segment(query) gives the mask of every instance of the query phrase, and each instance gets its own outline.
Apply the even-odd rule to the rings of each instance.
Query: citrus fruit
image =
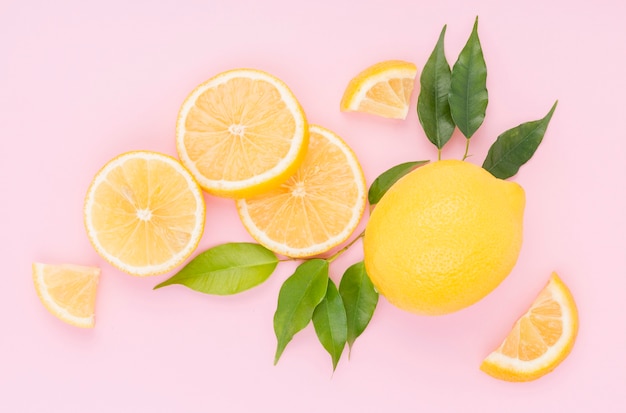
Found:
[[[556,273],[553,273],[547,285],[540,293],[528,310],[515,324],[511,331],[498,348],[485,358],[481,366],[481,370],[496,378],[508,381],[530,381],[543,376],[553,370],[568,356],[574,344],[578,329],[578,314],[575,302],[569,290]]]
[[[34,285],[40,299],[49,312],[65,322],[78,327],[89,328],[93,327],[95,323],[94,316],[96,293],[100,272],[99,268],[66,264],[57,265],[38,263],[33,263],[32,268]]]
[[[309,147],[303,163],[293,176],[277,188],[260,196],[237,200],[236,205],[243,224],[252,236],[260,243],[276,253],[292,257],[307,257],[323,253],[346,240],[357,226],[364,212],[366,188],[364,176],[356,156],[347,144],[333,132],[320,126],[311,125]]]
[[[389,118],[406,119],[417,72],[416,66],[412,63],[399,60],[389,60],[372,65],[353,78],[349,83],[343,95],[340,105],[341,111],[352,111],[363,112]]]
[[[214,195],[236,198],[250,196],[261,193],[280,184],[293,174],[303,159],[307,147],[308,131],[305,115],[295,96],[281,80],[265,72],[252,69],[234,69],[217,75],[196,87],[186,99],[180,109],[176,126],[177,148],[181,161],[191,172],[203,189]]]
[[[179,265],[195,250],[202,235],[205,221],[205,208],[203,196],[200,188],[191,175],[176,159],[163,154],[146,151],[135,151],[120,155],[107,163],[95,176],[87,193],[84,209],[85,224],[88,236],[96,251],[110,263],[121,270],[133,275],[142,276],[164,273]]]
[[[364,255],[366,270],[376,288],[391,303],[405,310],[421,314],[432,315],[451,313],[475,303],[494,289],[512,271],[522,245],[522,228],[525,194],[519,184],[495,178],[485,170],[468,162],[455,160],[442,160],[420,167],[404,176],[393,185],[374,208],[365,230]]]

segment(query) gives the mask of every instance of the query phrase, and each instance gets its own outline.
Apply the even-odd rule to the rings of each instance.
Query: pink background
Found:
[[[3,228],[0,234],[3,267],[0,320],[0,412],[220,412],[421,411],[427,412],[626,411],[626,196],[624,192],[626,63],[626,7],[622,1],[456,1],[383,0],[371,1],[180,1],[0,1],[0,174]],[[279,287],[296,265],[287,262],[263,285],[234,297],[212,297],[176,285],[153,292],[152,287],[170,275],[141,279],[122,274],[104,262],[90,247],[82,223],[83,196],[94,174],[107,160],[127,150],[148,149],[175,155],[174,127],[179,105],[194,86],[220,71],[237,67],[256,67],[284,79],[301,101],[310,121],[334,130],[356,150],[369,183],[381,172],[403,161],[436,158],[436,149],[426,141],[415,112],[416,91],[407,121],[396,121],[339,112],[339,100],[349,79],[366,66],[384,59],[413,60],[421,71],[443,25],[447,23],[446,53],[453,63],[470,33],[476,14],[488,69],[489,104],[486,121],[472,140],[470,161],[480,165],[496,135],[522,122],[543,117],[557,98],[560,102],[541,147],[514,179],[526,189],[525,242],[515,270],[490,296],[470,308],[448,316],[429,318],[402,312],[382,299],[368,329],[357,341],[349,360],[346,352],[335,373],[311,326],[294,337],[277,366],[272,365],[276,341],[271,326]],[[569,285],[580,307],[581,329],[571,356],[553,373],[532,383],[512,384],[495,380],[477,369],[482,359],[497,345],[555,269]],[[33,288],[30,266],[33,261],[101,266],[96,329],[83,331],[56,320],[40,303]],[[232,201],[207,196],[207,227],[199,251],[224,242],[250,240],[237,217]],[[330,267],[336,281],[347,266],[362,258],[359,244]],[[457,132],[443,158],[461,158],[465,140]]]

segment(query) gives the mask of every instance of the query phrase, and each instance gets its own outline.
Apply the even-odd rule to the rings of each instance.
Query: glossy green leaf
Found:
[[[377,177],[369,188],[368,199],[370,205],[374,205],[378,203],[382,197],[389,189],[396,182],[402,177],[417,168],[429,162],[429,160],[408,162],[397,165],[387,170]]]
[[[295,334],[306,327],[311,320],[315,309],[322,300],[326,294],[328,280],[329,266],[327,261],[322,259],[312,259],[300,264],[294,273],[283,284],[279,293],[277,308],[274,317],[274,329],[277,339],[277,347],[274,364],[277,363],[285,348]]]
[[[502,179],[506,179],[515,175],[521,166],[527,162],[533,155],[544,137],[546,130],[559,101],[556,101],[546,116],[541,119],[521,124],[501,134],[490,148],[482,167],[498,178]]]
[[[486,85],[487,75],[487,70],[478,33],[478,18],[476,18],[471,34],[452,69],[449,98],[450,109],[452,117],[456,125],[468,140],[476,131],[480,127],[484,120],[488,103],[488,93]]]
[[[446,26],[444,26],[434,49],[423,69],[420,78],[420,91],[417,104],[417,111],[420,122],[428,139],[440,150],[446,144],[454,132],[455,125],[451,115],[448,96],[450,91],[451,71],[444,52],[444,41]]]
[[[347,317],[347,329],[348,333],[347,342],[351,349],[356,339],[363,333],[370,321],[377,306],[379,295],[371,281],[366,273],[364,262],[362,261],[349,267],[344,274],[340,282],[339,291],[343,301]]]
[[[331,356],[333,366],[333,370],[335,370],[344,348],[347,340],[347,322],[346,313],[342,299],[333,281],[329,279],[328,282],[325,297],[315,309],[312,318],[313,323],[316,333],[321,344]]]
[[[211,248],[198,255],[176,274],[153,288],[155,289],[174,284],[179,284],[203,293],[219,295],[231,295],[247,290],[263,282],[271,275],[278,264],[278,260],[274,253],[259,244],[249,243],[227,243]]]

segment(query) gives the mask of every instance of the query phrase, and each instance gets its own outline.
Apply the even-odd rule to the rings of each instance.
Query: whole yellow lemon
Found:
[[[482,168],[465,161],[445,160],[431,163],[412,171],[393,185],[375,207],[366,227],[364,241],[364,256],[366,271],[376,288],[389,302],[402,309],[420,314],[433,315],[447,314],[464,308],[480,300],[495,288],[509,274],[516,262],[522,245],[522,230],[525,194],[521,186],[513,182],[498,179]]]

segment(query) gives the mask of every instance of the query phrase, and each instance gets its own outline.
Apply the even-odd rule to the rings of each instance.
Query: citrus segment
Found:
[[[85,221],[88,237],[99,254],[116,267],[132,275],[145,276],[167,272],[183,262],[195,249],[202,235],[205,218],[205,207],[201,190],[188,171],[176,160],[170,156],[148,151],[137,151],[123,154],[110,161],[96,175],[87,193],[84,211]]]
[[[404,176],[387,191],[373,210],[365,231],[364,244],[364,255],[366,270],[376,288],[391,303],[404,310],[427,315],[447,314],[464,308],[480,300],[495,288],[509,274],[516,262],[522,245],[522,228],[525,197],[523,189],[516,183],[497,179],[483,169],[468,162],[456,160],[434,162],[418,168]]]
[[[310,125],[310,142],[306,157],[298,170],[288,180],[272,191],[256,197],[237,200],[238,211],[244,225],[252,236],[260,243],[276,253],[292,257],[307,257],[323,253],[347,239],[357,226],[364,212],[366,188],[364,176],[356,156],[346,143],[334,133],[320,126]]]
[[[176,131],[178,152],[182,162],[206,191],[215,195],[230,197],[241,197],[255,195],[278,185],[294,172],[303,159],[308,140],[307,122],[303,110],[294,95],[284,82],[269,74],[255,69],[237,69],[221,73],[196,87],[183,103],[178,116]]]
[[[343,95],[340,105],[341,111],[354,111],[368,113],[389,118],[406,119],[417,72],[417,68],[413,63],[397,60],[389,60],[372,65],[353,78],[349,83]]]
[[[97,286],[100,273],[99,268],[67,264],[57,265],[38,263],[33,263],[32,268],[34,285],[40,299],[48,311],[63,321],[78,327],[89,328],[93,327],[95,323],[94,315]]]
[[[578,315],[575,302],[569,290],[556,273],[553,273],[549,282],[532,304],[527,312],[516,322],[511,331],[499,347],[486,358],[481,365],[481,369],[492,376],[506,381],[528,381],[536,379],[548,373],[558,366],[569,354],[574,344],[578,329]]]

